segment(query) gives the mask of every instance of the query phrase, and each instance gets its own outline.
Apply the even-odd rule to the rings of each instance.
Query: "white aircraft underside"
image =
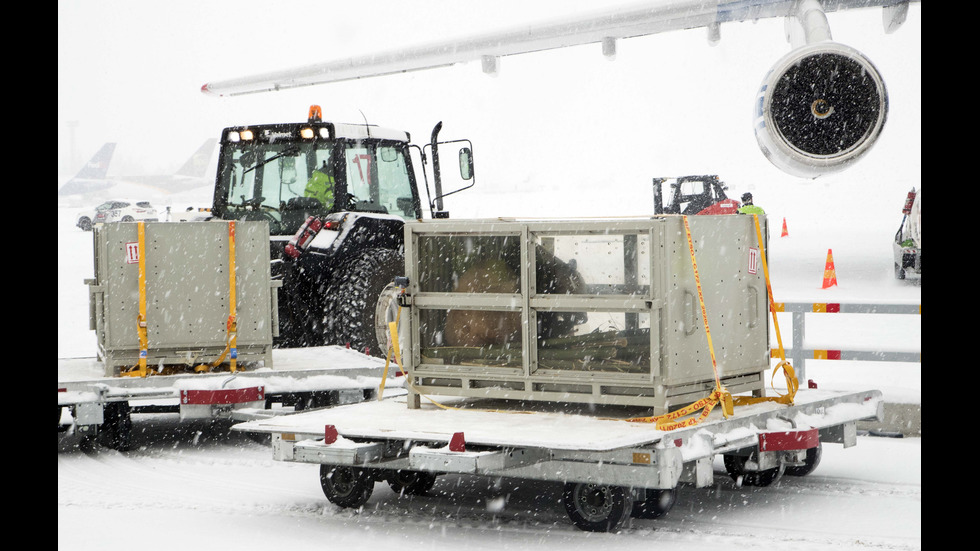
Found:
[[[756,139],[767,158],[784,171],[797,176],[812,178],[844,169],[866,154],[879,136],[887,116],[888,101],[884,83],[871,61],[855,49],[833,42],[825,12],[874,7],[882,7],[883,32],[892,33],[906,20],[909,0],[651,0],[632,7],[623,7],[458,39],[452,39],[368,55],[209,83],[202,86],[203,93],[219,96],[232,96],[429,69],[480,60],[485,73],[495,73],[499,57],[586,44],[601,44],[604,55],[614,56],[616,40],[683,29],[706,28],[711,43],[719,41],[721,23],[779,17],[787,17],[787,39],[795,48],[775,64],[760,86],[755,125]],[[860,85],[844,92],[834,83],[857,77]],[[796,86],[801,80],[810,86]]]

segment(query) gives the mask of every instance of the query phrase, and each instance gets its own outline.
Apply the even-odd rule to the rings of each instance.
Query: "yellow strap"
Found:
[[[139,298],[137,328],[139,339],[139,377],[147,377],[147,363],[148,345],[146,311],[146,278],[145,255],[146,251],[145,246],[145,223],[141,221],[138,224],[138,249],[137,254],[139,255],[138,268],[138,276]]]
[[[237,313],[236,290],[236,221],[229,221],[228,226],[229,250],[229,314],[227,323],[227,327],[230,353],[230,371],[235,374],[237,367]]]
[[[733,402],[730,392],[721,385],[704,301],[692,238],[687,216],[682,216],[687,241],[698,295],[702,318],[704,324],[716,387],[709,396],[672,412],[656,416],[625,419],[630,422],[656,423],[656,429],[666,431],[695,425],[705,420],[716,405],[721,403],[723,415],[726,419],[733,414]],[[693,413],[701,409],[701,414],[697,417],[690,418],[679,421],[675,420]]]
[[[781,337],[776,310],[776,305],[773,295],[761,228],[757,214],[752,214],[759,244],[770,307],[770,312],[773,320],[778,346],[780,360],[773,372],[772,380],[779,369],[783,369],[787,385],[787,394],[772,398],[757,398],[741,397],[738,401],[739,405],[764,401],[774,401],[790,405],[794,403],[795,395],[799,387],[799,383],[792,365],[786,360],[785,351]],[[771,386],[775,389],[771,382]]]
[[[708,320],[706,313],[706,309],[703,297],[703,293],[696,261],[692,239],[687,216],[683,216],[682,218],[686,234],[690,255],[698,296],[701,312],[706,334],[716,385],[716,390],[725,392],[721,384],[717,369],[716,359],[713,347]]]
[[[236,274],[235,221],[229,221],[228,226],[229,250],[229,313],[226,325],[226,344],[224,350],[215,361],[209,364],[201,364],[194,367],[195,372],[207,372],[221,364],[230,352],[230,372],[235,373],[237,369],[237,316],[236,293]]]

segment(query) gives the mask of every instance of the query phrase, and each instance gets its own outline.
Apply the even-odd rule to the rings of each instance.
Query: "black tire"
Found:
[[[387,479],[388,484],[394,492],[402,495],[425,495],[433,486],[437,478],[436,474],[427,472],[404,470],[396,470]]]
[[[778,479],[780,475],[780,467],[759,471],[745,471],[745,462],[752,458],[750,456],[728,455],[724,455],[724,463],[726,470],[731,478],[738,484],[745,486],[765,487],[770,485]]]
[[[134,218],[130,216],[126,215],[128,216],[124,216],[121,220],[121,222],[133,222],[134,220]]]
[[[129,402],[110,402],[105,404],[103,414],[103,422],[100,426],[96,441],[102,446],[119,451],[127,451],[131,448],[132,436],[132,423]]]
[[[785,468],[785,473],[783,474],[794,476],[806,476],[816,469],[820,462],[822,455],[822,444],[818,444],[816,447],[807,449],[805,461],[805,465],[801,466],[789,466]]]
[[[897,279],[902,280],[906,279],[906,272],[899,263],[895,263],[895,275]]]
[[[628,518],[632,511],[633,502],[629,490],[623,487],[588,483],[566,483],[564,488],[562,501],[569,516],[575,525],[583,531],[598,532],[608,532],[614,530],[620,523]]]
[[[659,518],[666,514],[675,504],[677,495],[676,489],[666,489],[664,490],[646,490],[646,499],[642,501],[634,501],[632,507],[631,516],[634,518],[647,519],[654,519]]]
[[[357,508],[365,504],[373,493],[374,479],[367,470],[348,466],[320,465],[320,483],[324,494],[330,502],[342,507]]]
[[[79,220],[77,224],[79,228],[83,231],[92,231],[92,222],[88,217],[84,217]]]
[[[401,252],[389,249],[366,249],[338,270],[332,284],[328,288],[324,300],[323,325],[325,344],[348,345],[353,349],[378,357],[386,357],[385,343],[379,342],[375,329],[375,316],[378,299],[384,289],[397,276],[404,275],[404,257]]]

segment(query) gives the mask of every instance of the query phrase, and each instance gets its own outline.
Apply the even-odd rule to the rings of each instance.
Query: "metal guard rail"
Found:
[[[804,349],[805,313],[845,313],[921,315],[921,305],[917,304],[830,303],[773,303],[774,310],[778,313],[787,312],[792,313],[792,346],[785,351],[795,369],[800,380],[805,380],[805,359],[832,360],[911,362],[921,362],[921,352],[872,351],[850,350]],[[779,349],[771,349],[770,358],[779,358]]]

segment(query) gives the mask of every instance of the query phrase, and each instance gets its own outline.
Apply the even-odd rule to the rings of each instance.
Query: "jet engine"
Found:
[[[888,99],[883,79],[872,63],[859,51],[838,43],[826,41],[795,49],[777,62],[765,77],[757,99],[754,126],[755,136],[763,153],[778,168],[795,176],[813,178],[845,169],[868,152],[879,137],[887,117]]]

